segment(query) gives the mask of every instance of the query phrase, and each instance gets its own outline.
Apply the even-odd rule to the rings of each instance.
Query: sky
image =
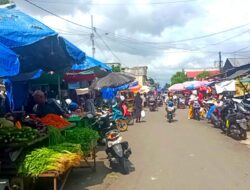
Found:
[[[31,3],[24,0],[14,0],[17,6],[17,8],[34,17],[47,25],[72,42],[89,55],[92,56],[92,50],[90,37],[91,31],[91,16],[92,14],[95,28],[94,38],[96,50],[95,58],[103,62],[120,62],[124,67],[143,66],[148,66],[148,76],[153,78],[162,85],[169,81],[172,75],[177,71],[184,69],[218,67],[219,56],[218,52],[222,52],[222,60],[224,61],[228,58],[246,58],[250,57],[250,0],[137,0],[29,0]]]

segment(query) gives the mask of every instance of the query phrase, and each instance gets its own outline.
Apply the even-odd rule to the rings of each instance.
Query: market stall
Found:
[[[0,118],[0,148],[2,153],[0,157],[1,162],[0,163],[1,168],[0,173],[1,178],[10,178],[9,185],[17,185],[16,182],[18,178],[20,188],[26,189],[24,179],[35,178],[53,178],[54,182],[54,189],[58,187],[57,179],[63,177],[64,179],[59,186],[63,186],[70,171],[75,167],[88,168],[95,170],[96,164],[95,160],[96,148],[98,136],[97,132],[89,128],[77,127],[59,116],[50,114],[40,119],[33,116],[32,118],[19,118],[19,120],[14,120],[14,122],[4,118]]]

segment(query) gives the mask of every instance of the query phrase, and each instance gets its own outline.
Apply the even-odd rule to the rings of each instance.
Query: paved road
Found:
[[[250,149],[246,146],[226,136],[221,134],[220,130],[212,128],[204,121],[199,122],[191,120],[187,120],[186,110],[178,110],[177,115],[177,121],[171,124],[167,123],[164,117],[165,114],[163,108],[158,112],[147,112],[146,122],[140,123],[130,127],[129,132],[123,133],[124,139],[128,140],[131,146],[133,153],[130,159],[132,163],[130,175],[126,176],[117,173],[113,173],[106,167],[107,163],[104,152],[100,151],[98,155],[99,160],[98,165],[98,170],[95,174],[87,170],[75,170],[71,175],[66,186],[65,190],[116,190],[120,189],[125,190],[217,190],[250,190]]]

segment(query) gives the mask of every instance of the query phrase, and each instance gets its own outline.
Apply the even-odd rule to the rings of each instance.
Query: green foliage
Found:
[[[204,71],[198,75],[197,76],[198,79],[202,79],[206,78],[210,76],[210,73],[208,71]]]
[[[0,0],[0,5],[2,5],[10,3],[10,1],[8,0]]]
[[[121,67],[119,66],[112,65],[112,71],[115,72],[121,72]]]
[[[154,79],[153,78],[149,78],[148,80],[151,86],[152,84],[152,87],[155,83]]]
[[[184,72],[176,72],[171,78],[171,85],[179,83],[184,83],[182,82],[188,81],[188,79]]]
[[[69,130],[66,131],[65,136],[65,142],[67,142],[77,144],[81,144],[82,152],[83,150],[84,155],[87,155],[91,149],[91,147],[95,145],[99,136],[97,132],[89,128],[77,127],[76,128]]]

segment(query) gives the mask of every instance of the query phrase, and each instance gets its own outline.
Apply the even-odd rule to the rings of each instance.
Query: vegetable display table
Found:
[[[76,167],[78,168],[88,168],[93,169],[91,170],[95,172],[96,170],[96,145],[92,145],[94,146],[92,147],[88,156],[83,156],[81,161],[81,165],[79,166]],[[90,160],[93,160],[93,164],[91,164]]]
[[[60,172],[55,171],[47,172],[39,175],[38,177],[43,178],[52,178],[53,180],[53,190],[61,190],[63,189],[66,182],[70,173],[72,170],[72,168],[68,169],[67,171],[62,174],[58,173]],[[59,180],[61,180],[61,184],[59,184]]]

